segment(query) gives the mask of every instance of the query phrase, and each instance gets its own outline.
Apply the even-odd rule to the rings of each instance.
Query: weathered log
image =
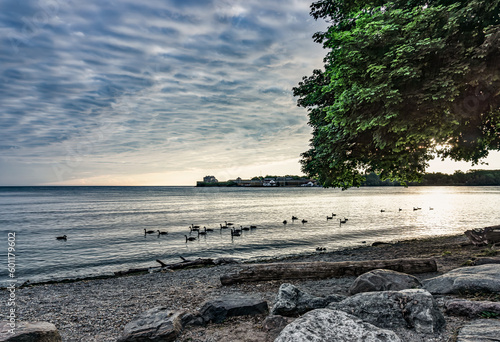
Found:
[[[376,269],[387,269],[410,274],[437,272],[437,265],[435,260],[431,258],[424,258],[420,259],[412,258],[404,259],[382,260],[356,261],[334,262],[312,262],[282,263],[262,264],[245,266],[244,268],[236,272],[221,276],[220,278],[222,285],[229,285],[242,282],[251,282],[275,280],[314,279],[321,279],[334,277],[351,276],[358,276],[369,271]]]
[[[115,276],[121,276],[138,273],[147,273],[149,270],[149,268],[136,268],[134,269],[130,269],[126,271],[118,271],[114,272]]]
[[[179,269],[196,266],[199,266],[214,265],[213,260],[213,259],[206,258],[208,259],[202,259],[201,258],[191,261],[187,260],[179,263],[173,264],[168,265],[166,268],[174,270],[175,269]]]
[[[478,228],[470,230],[465,231],[465,234],[474,245],[478,246],[482,246],[496,243],[500,242],[500,225],[496,225],[498,226],[494,226],[482,228]]]
[[[186,259],[181,256],[179,257],[184,261],[177,263],[171,264],[167,264],[158,259],[156,259],[157,262],[161,264],[161,268],[164,269],[179,269],[196,266],[199,266],[214,265],[213,259],[208,258],[206,259],[201,259],[201,258],[194,260],[190,260]]]

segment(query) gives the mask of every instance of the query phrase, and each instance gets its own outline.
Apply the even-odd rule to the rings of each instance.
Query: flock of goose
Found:
[[[190,241],[194,241],[201,236],[205,236],[209,233],[214,232],[214,229],[203,227],[202,229],[200,226],[192,224],[189,228],[190,229],[189,236],[186,234],[184,235],[186,243]],[[223,229],[230,229],[231,234],[231,238],[241,236],[242,232],[256,229],[258,227],[252,224],[248,227],[244,227],[240,225],[240,228],[236,228],[234,223],[229,222],[225,221],[224,225],[220,224],[219,230],[222,232]],[[168,235],[167,231],[154,230],[150,230],[144,229],[144,236],[151,235],[157,233],[157,237]],[[338,218],[340,226],[347,223],[348,219],[347,217],[342,218]],[[338,215],[332,212],[331,216],[326,216],[326,221],[332,220]],[[57,236],[56,239],[66,241],[68,236],[64,235],[62,236]],[[292,223],[300,219],[297,217],[292,215],[291,221]],[[423,208],[417,207],[413,207],[413,211],[421,210]],[[303,224],[305,224],[309,222],[303,218],[300,222]],[[287,225],[288,221],[286,220],[282,221],[283,225]],[[191,236],[193,232],[197,233],[197,237]],[[385,209],[381,209],[380,212],[385,212]],[[435,208],[429,207],[429,210],[433,210]],[[399,213],[404,209],[399,208]]]
[[[201,237],[199,236],[206,236],[210,233],[214,232],[216,230],[205,226],[202,227],[198,225],[191,224],[189,233],[189,237],[187,234],[184,234],[185,242],[195,241]],[[257,229],[257,225],[251,225],[247,227],[241,226],[238,229],[235,224],[224,220],[225,224],[219,224],[220,228],[216,229],[221,232],[225,229],[229,229],[232,239],[235,237],[241,236],[244,231],[251,231]],[[156,230],[150,230],[144,229],[144,236],[151,235],[157,233],[158,238],[163,235],[168,235],[168,232],[164,231]],[[344,224],[349,220],[344,217],[344,219],[339,219],[340,225]],[[327,216],[327,220],[333,219],[332,218],[337,215],[332,212],[332,216]],[[299,219],[295,216],[292,216],[291,221],[293,222]],[[303,218],[300,222],[303,224],[309,222]],[[282,225],[286,225],[289,221],[284,220]],[[197,236],[191,236],[194,232]]]
[[[338,219],[340,224],[341,225],[347,223],[348,220],[349,219],[344,217],[344,219]],[[327,214],[326,219],[327,221],[332,219],[337,216],[335,213],[332,213],[331,216],[328,216]],[[299,219],[295,216],[292,216],[292,222]],[[308,222],[308,221],[304,219],[301,220],[302,224],[304,224]],[[287,222],[289,221],[285,220],[282,223],[285,225],[289,223]]]

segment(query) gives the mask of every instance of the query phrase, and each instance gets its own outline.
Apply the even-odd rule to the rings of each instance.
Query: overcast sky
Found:
[[[314,69],[321,67],[325,51],[311,40],[313,33],[326,29],[325,22],[317,22],[309,16],[310,0],[212,0],[114,0],[109,1],[39,0],[3,0],[0,5],[0,185],[191,185],[206,175],[214,175],[221,180],[270,174],[300,174],[299,156],[307,149],[311,131],[307,124],[306,110],[297,107],[290,89]],[[470,169],[468,164],[433,163],[432,171],[452,172],[457,168]],[[489,168],[500,168],[500,158],[498,152],[490,160]]]

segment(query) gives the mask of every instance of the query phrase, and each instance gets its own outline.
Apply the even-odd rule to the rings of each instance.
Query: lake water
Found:
[[[229,257],[249,260],[315,252],[316,247],[325,247],[329,250],[358,246],[376,241],[386,241],[461,233],[468,229],[500,224],[500,187],[381,187],[341,190],[317,188],[207,188],[185,187],[2,187],[0,191],[0,233],[4,238],[0,278],[3,287],[7,284],[7,237],[12,231],[16,236],[16,279],[30,282],[111,274],[115,271],[139,267],[157,266],[156,258],[168,263],[180,261],[179,255],[188,258],[206,258]],[[184,235],[190,235],[190,224],[215,229],[205,237],[186,243]],[[231,238],[230,229],[218,229],[225,221],[233,222],[237,226],[257,225],[256,229],[243,232],[242,236]],[[168,231],[168,236],[144,235],[144,229]],[[338,218],[348,218],[347,224],[339,225]],[[67,241],[55,240],[60,235],[67,235]],[[333,213],[338,215],[331,220],[325,218]],[[292,223],[292,215],[300,219]],[[309,221],[302,225],[301,219]],[[286,219],[288,224],[281,223]]]

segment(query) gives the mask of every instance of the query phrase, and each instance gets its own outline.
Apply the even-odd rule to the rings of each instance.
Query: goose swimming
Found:
[[[189,237],[186,235],[184,235],[186,239],[186,243],[189,241],[195,241],[196,239],[196,237]]]

